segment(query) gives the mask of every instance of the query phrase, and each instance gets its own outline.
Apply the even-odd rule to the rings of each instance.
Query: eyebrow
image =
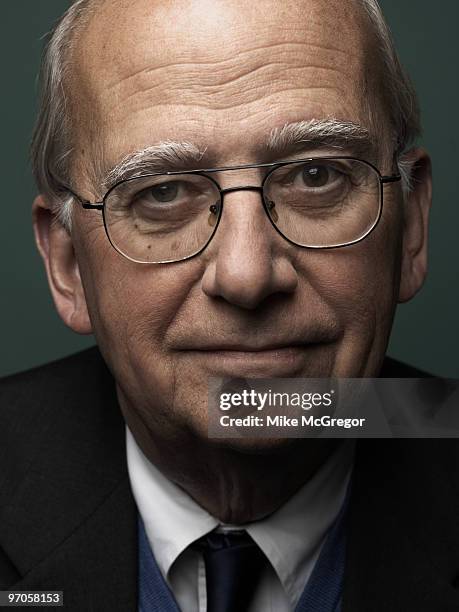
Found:
[[[299,149],[313,149],[329,147],[333,149],[344,150],[355,153],[368,152],[374,148],[374,143],[369,131],[366,127],[351,121],[343,121],[331,118],[320,120],[314,119],[286,124],[279,128],[274,128],[270,133],[266,146],[269,152],[276,155],[293,152]]]
[[[315,119],[290,123],[272,129],[266,142],[258,147],[260,157],[268,155],[274,161],[280,161],[285,157],[301,151],[309,151],[324,148],[330,148],[339,152],[358,156],[372,155],[375,147],[368,129],[356,123],[329,118],[322,120]],[[151,173],[187,170],[206,169],[203,165],[203,161],[207,155],[207,147],[202,148],[190,142],[181,142],[166,141],[129,153],[101,177],[101,184],[107,189],[124,180]]]
[[[110,169],[102,179],[103,186],[108,189],[117,183],[124,180],[151,173],[178,170],[194,169],[201,163],[206,151],[189,142],[182,142],[164,141],[164,142],[135,151],[127,155],[118,163]]]

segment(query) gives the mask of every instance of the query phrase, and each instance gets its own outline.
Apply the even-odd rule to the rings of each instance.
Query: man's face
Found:
[[[383,216],[376,230],[362,242],[342,249],[315,251],[294,247],[275,232],[264,211],[258,192],[240,191],[226,195],[223,216],[214,239],[202,254],[186,262],[162,265],[140,265],[123,258],[109,245],[99,213],[75,207],[72,237],[93,328],[102,351],[117,379],[124,405],[135,406],[152,428],[189,428],[206,434],[207,386],[209,376],[312,377],[377,375],[384,354],[398,293],[402,220],[400,186],[386,185]],[[77,139],[74,183],[82,195],[93,200],[104,194],[88,179],[90,167],[109,169],[129,153],[166,141],[192,142],[206,151],[206,158],[216,167],[273,161],[263,148],[272,129],[294,122],[331,118],[354,122],[372,131],[364,98],[366,44],[359,15],[346,2],[311,0],[306,2],[180,1],[164,3],[140,0],[103,2],[77,46],[72,86]],[[262,170],[245,170],[215,175],[222,188],[261,183]],[[284,152],[283,159],[338,154],[330,146],[311,151],[306,144],[303,150]],[[384,175],[394,171],[389,155],[375,159]],[[384,149],[383,135],[375,135],[381,153]],[[339,149],[339,154],[352,155],[354,150]]]

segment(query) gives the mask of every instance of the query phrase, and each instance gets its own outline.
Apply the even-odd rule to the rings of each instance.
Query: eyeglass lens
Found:
[[[371,166],[361,161],[345,159],[331,159],[292,163],[276,167],[266,178],[263,185],[263,195],[265,208],[272,222],[285,237],[299,246],[320,248],[339,246],[357,241],[370,232],[379,218],[381,204],[379,175]],[[134,261],[145,263],[179,261],[200,252],[213,236],[221,211],[221,196],[217,185],[205,174],[185,174],[145,176],[123,182],[111,191],[105,201],[105,223],[112,244],[122,253]]]

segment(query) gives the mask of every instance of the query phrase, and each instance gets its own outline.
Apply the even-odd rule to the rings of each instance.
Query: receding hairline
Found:
[[[96,16],[97,11],[109,3],[114,5],[123,3],[127,0],[74,0],[69,7],[68,11],[77,6],[79,7],[72,19],[72,24],[68,30],[67,45],[64,61],[71,61],[73,52],[78,43],[84,36],[86,30],[90,24],[92,18]],[[368,16],[369,14],[365,7],[369,0],[352,0],[355,8],[355,14],[360,16],[359,24],[363,33],[367,29],[370,36],[374,30],[374,25]],[[371,45],[372,37],[363,36],[361,42],[367,42]],[[129,0],[129,4],[134,4],[137,0]],[[154,9],[155,2],[152,0],[152,9]],[[174,6],[172,1],[169,8]]]
[[[74,12],[69,17],[69,26],[66,30],[65,36],[66,40],[66,45],[65,52],[62,58],[62,63],[68,65],[73,63],[74,53],[77,49],[78,43],[82,41],[93,19],[97,17],[97,13],[107,5],[119,6],[126,5],[134,6],[138,0],[74,0],[67,11],[69,13]],[[368,11],[364,8],[367,2],[371,2],[371,0],[351,0],[354,7],[351,11],[345,10],[345,15],[360,16],[356,21],[359,27],[359,32],[366,32],[371,35],[359,37],[358,42],[362,44],[372,44],[374,30],[374,26],[368,16]],[[178,2],[170,1],[167,6],[167,10],[173,10],[174,6]],[[152,13],[155,9],[155,4],[160,2],[160,0],[151,0],[151,7]],[[236,4],[238,0],[227,0],[227,2]],[[342,5],[337,0],[338,7]],[[114,27],[111,22],[110,27]],[[307,1],[303,3],[307,5]]]

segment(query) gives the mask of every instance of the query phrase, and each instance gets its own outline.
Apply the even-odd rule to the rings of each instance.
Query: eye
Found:
[[[178,181],[169,181],[171,182],[162,183],[154,186],[149,190],[150,194],[157,202],[171,202],[177,197],[179,190],[180,185]]]
[[[318,166],[308,166],[304,167],[302,173],[302,177],[306,185],[313,187],[321,187],[327,184],[329,177],[329,170],[324,166]]]
[[[336,169],[329,165],[321,164],[315,164],[313,165],[309,165],[303,166],[300,174],[302,182],[308,187],[313,188],[320,188],[325,187],[333,183],[338,178],[340,174]]]

